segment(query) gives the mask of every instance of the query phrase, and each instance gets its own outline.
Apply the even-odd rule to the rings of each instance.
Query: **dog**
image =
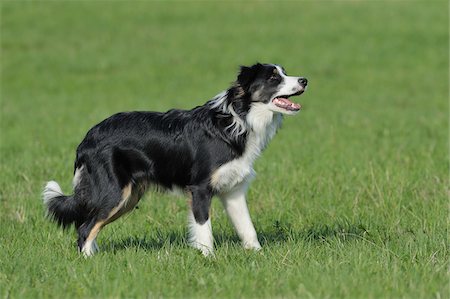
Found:
[[[46,206],[48,216],[64,228],[74,225],[78,234],[78,249],[87,258],[99,250],[95,239],[102,228],[134,208],[147,189],[152,186],[170,190],[180,190],[190,197],[189,224],[189,244],[202,252],[205,256],[213,254],[213,237],[209,211],[213,196],[219,197],[245,249],[261,250],[254,226],[250,217],[246,201],[246,192],[255,173],[253,166],[255,160],[266,147],[282,123],[283,115],[294,115],[301,110],[301,105],[293,102],[288,98],[302,94],[306,90],[308,81],[303,77],[288,76],[280,65],[257,63],[249,67],[241,66],[236,80],[232,86],[201,106],[188,110],[173,109],[166,112],[125,112],[116,114],[104,120],[90,129],[77,149],[74,166],[73,195],[65,196],[57,182],[49,180],[43,191],[43,200]]]

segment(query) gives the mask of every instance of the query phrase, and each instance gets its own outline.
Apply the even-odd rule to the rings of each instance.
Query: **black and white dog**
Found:
[[[73,182],[74,195],[65,196],[55,181],[48,182],[43,191],[43,199],[49,214],[57,223],[64,227],[74,224],[78,233],[78,248],[86,256],[92,256],[97,250],[96,237],[103,227],[133,209],[146,190],[151,186],[181,190],[191,197],[189,220],[190,244],[206,255],[213,253],[213,237],[209,213],[212,196],[218,195],[245,248],[257,250],[261,248],[246,203],[246,191],[254,175],[253,163],[281,125],[283,114],[293,115],[299,111],[301,106],[290,101],[289,97],[302,94],[306,90],[307,78],[288,76],[280,65],[258,63],[250,67],[242,67],[235,83],[227,90],[219,94],[205,104],[188,111],[182,110],[171,110],[165,113],[153,112],[131,112],[115,114],[91,128],[77,149]]]

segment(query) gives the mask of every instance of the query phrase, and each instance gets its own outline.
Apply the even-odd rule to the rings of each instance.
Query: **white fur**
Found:
[[[229,113],[232,115],[233,119],[232,123],[224,129],[229,130],[232,135],[238,136],[246,132],[245,122],[243,121],[235,111],[231,103],[227,104],[226,99],[227,101],[227,91],[223,91],[214,97],[210,102],[211,107],[215,109],[219,108],[224,114]]]
[[[233,116],[233,120],[231,124],[224,129],[229,130],[232,135],[237,136],[238,136],[246,132],[245,124],[244,122],[234,110],[234,109],[231,103],[228,106],[228,112]]]
[[[200,250],[204,256],[213,255],[213,239],[211,223],[210,217],[204,224],[200,224],[196,222],[193,214],[191,209],[189,215],[189,244],[193,247]]]
[[[253,163],[270,140],[274,135],[281,124],[282,117],[279,113],[274,113],[268,109],[268,105],[263,103],[253,103],[246,120],[247,124],[248,136],[245,149],[243,155],[239,158],[231,161],[218,168],[211,176],[211,184],[213,188],[220,192],[225,192],[230,190],[235,186],[242,182],[251,180],[255,174],[253,167]]]
[[[47,205],[48,205],[50,201],[57,197],[62,196],[64,195],[59,185],[56,181],[48,181],[46,185],[42,194],[44,204]]]
[[[222,91],[221,93],[217,94],[214,98],[210,100],[210,104],[212,108],[220,108],[220,110],[224,113],[228,112],[227,111],[226,101],[227,97],[227,91]]]
[[[84,245],[82,249],[82,253],[85,258],[91,257],[92,256],[97,252],[99,251],[99,248],[95,239],[91,240],[87,240]]]
[[[247,181],[246,182],[237,186],[232,190],[226,193],[221,193],[220,198],[227,213],[236,231],[242,242],[243,247],[247,249],[251,249],[258,250],[262,248],[257,238],[257,235],[251,219],[247,205],[245,196],[247,191],[248,185]]]
[[[79,183],[81,179],[81,175],[84,168],[84,165],[80,166],[82,167],[76,169],[73,179],[72,184],[73,188],[75,189],[75,188]]]

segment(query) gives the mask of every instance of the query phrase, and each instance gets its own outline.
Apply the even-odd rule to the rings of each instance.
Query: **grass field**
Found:
[[[140,297],[303,298],[449,298],[448,187],[448,81],[448,1],[389,1],[257,2],[195,2],[97,1],[43,2],[3,1],[1,6],[1,144],[0,187],[0,293],[2,298],[135,298]],[[280,63],[292,74],[307,76],[310,82],[308,92],[299,99],[305,109],[298,116],[286,118],[282,129],[255,165],[258,175],[249,192],[249,207],[264,250],[257,253],[244,251],[218,201],[214,200],[212,213],[216,258],[205,258],[186,244],[187,200],[160,194],[148,194],[137,210],[104,229],[98,239],[102,253],[87,261],[76,252],[75,233],[71,230],[64,232],[45,219],[40,194],[45,180],[56,179],[70,193],[75,148],[90,127],[115,112],[127,110],[166,110],[173,107],[188,108],[201,104],[228,86],[234,80],[238,65],[257,61]]]

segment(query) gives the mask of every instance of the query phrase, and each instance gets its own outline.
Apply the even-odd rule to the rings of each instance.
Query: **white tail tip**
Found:
[[[58,183],[54,181],[48,181],[46,185],[42,194],[44,204],[46,204],[46,205],[54,198],[64,195]]]

